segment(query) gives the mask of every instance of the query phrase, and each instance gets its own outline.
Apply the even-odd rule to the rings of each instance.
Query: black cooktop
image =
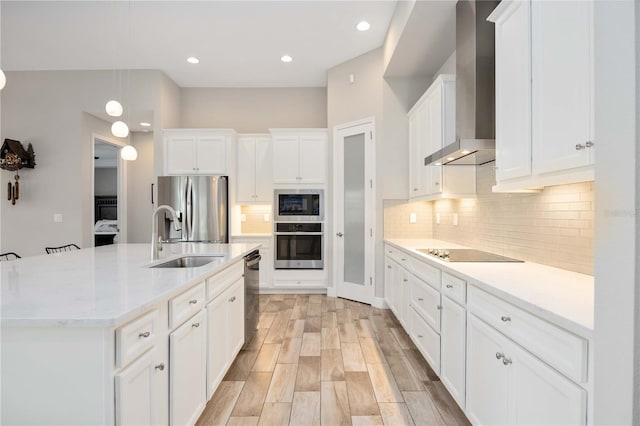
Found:
[[[435,257],[448,262],[524,262],[520,260],[474,249],[448,249],[429,248],[425,249],[418,249],[419,252]]]

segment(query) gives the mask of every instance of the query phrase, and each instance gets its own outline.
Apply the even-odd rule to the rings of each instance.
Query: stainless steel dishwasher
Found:
[[[245,284],[245,344],[249,343],[257,330],[259,315],[259,265],[261,258],[259,251],[255,250],[245,256],[244,280]]]

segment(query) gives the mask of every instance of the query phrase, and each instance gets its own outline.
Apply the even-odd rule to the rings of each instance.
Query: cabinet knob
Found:
[[[406,258],[401,258],[401,261],[406,261]]]
[[[403,282],[408,282],[408,279],[404,278],[406,279],[403,279]]]
[[[416,336],[419,338],[423,338],[423,335],[419,334]]]
[[[513,361],[509,358],[503,357],[502,361],[505,366],[511,364],[512,362]]]
[[[148,331],[140,333],[139,334],[139,338],[147,338],[149,337],[151,333]]]
[[[230,302],[234,302],[236,299],[236,297],[235,296],[231,297],[228,301]]]
[[[155,366],[156,371],[157,370],[164,371],[165,367],[165,364],[163,363],[161,363]]]
[[[413,188],[414,193],[415,192],[418,191],[418,188]]]
[[[343,237],[345,235],[341,232],[339,232],[335,234],[339,237]]]
[[[509,322],[511,321],[511,317],[507,316],[501,316],[501,320],[504,322]]]
[[[197,328],[200,326],[200,323],[196,323],[192,324],[192,327]]]
[[[595,144],[591,141],[587,141],[585,144],[586,147],[589,148],[593,147],[594,145]]]
[[[193,300],[189,300],[189,304],[197,304],[197,300],[195,299],[191,299]]]
[[[442,310],[443,308],[443,306],[442,305],[438,305],[437,308],[437,310]]]
[[[496,356],[496,359],[500,359],[504,358],[504,354],[503,353],[497,352],[495,356]]]
[[[576,144],[575,147],[576,150],[581,150],[586,148],[587,147],[583,144]]]
[[[416,300],[420,301],[424,301],[424,299],[423,298],[419,298]]]
[[[439,182],[435,182],[434,185],[439,186],[440,183]]]
[[[391,265],[387,265],[387,268],[390,269],[392,268]]]
[[[453,285],[449,284],[447,284],[446,287],[447,288],[451,289],[452,287],[453,289]]]

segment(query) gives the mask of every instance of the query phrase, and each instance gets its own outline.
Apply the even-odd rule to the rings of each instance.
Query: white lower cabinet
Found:
[[[440,377],[442,382],[462,409],[465,407],[465,379],[466,329],[466,309],[443,294],[442,299],[441,328],[441,352]]]
[[[436,374],[440,375],[440,334],[433,329],[426,322],[416,311],[413,307],[410,307],[410,324],[409,333],[413,341]]]
[[[169,369],[170,373],[169,417],[171,425],[179,425],[194,424],[203,410],[207,400],[206,395],[206,355],[207,331],[206,312],[201,310],[169,335],[170,363]]]
[[[586,425],[586,391],[544,363],[512,341],[473,315],[469,313],[467,327],[467,414],[473,424],[548,425],[564,424],[569,425]]]
[[[153,348],[115,376],[115,420],[117,425],[152,425],[159,424],[166,420],[163,415],[166,409],[166,396],[162,382],[166,379],[166,366],[157,348]]]

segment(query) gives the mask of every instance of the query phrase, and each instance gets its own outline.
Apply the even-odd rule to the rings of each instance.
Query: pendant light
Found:
[[[111,129],[113,135],[120,138],[126,138],[129,134],[129,129],[126,123],[122,121],[117,121],[112,124]]]
[[[123,160],[131,161],[135,161],[137,158],[137,150],[131,145],[127,145],[122,148],[120,153]]]
[[[123,112],[123,108],[121,104],[116,100],[110,100],[106,103],[105,107],[106,113],[110,116],[116,117],[120,117],[121,116]]]

